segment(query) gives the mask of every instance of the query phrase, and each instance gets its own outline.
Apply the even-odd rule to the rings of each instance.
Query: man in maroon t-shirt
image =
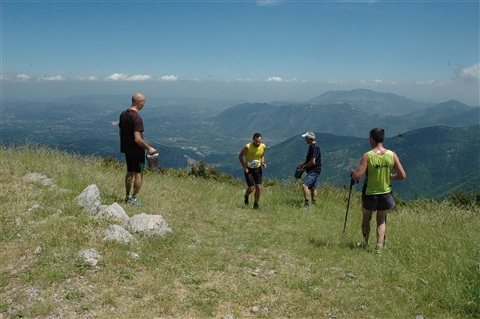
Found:
[[[143,136],[144,127],[142,118],[137,112],[143,109],[146,100],[144,95],[140,93],[135,93],[132,98],[132,104],[130,108],[121,113],[119,123],[119,132],[121,145],[120,149],[125,155],[127,166],[127,173],[125,179],[126,197],[124,202],[134,205],[142,205],[136,197],[140,190],[142,184],[143,172],[145,164],[145,149],[152,155],[158,151],[150,146],[144,141]],[[133,185],[133,194],[131,194],[132,183]]]

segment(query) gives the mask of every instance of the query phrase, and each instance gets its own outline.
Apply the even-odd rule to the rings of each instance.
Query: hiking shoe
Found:
[[[249,197],[250,196],[246,195],[244,197],[244,204],[247,205],[249,204]]]
[[[381,256],[381,249],[375,249],[374,254],[377,256]]]
[[[128,204],[132,197],[130,196],[132,195],[127,195],[125,198],[125,203],[127,203]]]
[[[259,209],[259,204],[258,203],[254,203],[253,209]]]
[[[132,205],[133,206],[146,206],[140,202],[139,202],[137,198],[131,197],[128,202],[128,204]]]
[[[357,243],[356,241],[356,246],[357,248],[361,248],[364,249],[368,247],[368,244],[367,243],[358,241]]]

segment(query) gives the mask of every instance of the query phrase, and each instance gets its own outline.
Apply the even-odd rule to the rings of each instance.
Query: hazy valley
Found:
[[[416,197],[443,197],[450,192],[458,189],[471,190],[480,190],[479,127],[480,117],[479,107],[468,106],[455,100],[432,105],[418,102],[392,94],[359,89],[350,91],[330,91],[303,103],[284,102],[256,103],[234,100],[171,99],[147,97],[147,104],[141,114],[146,128],[145,138],[161,152],[160,166],[172,168],[186,168],[190,161],[203,161],[237,177],[242,178],[237,157],[239,151],[255,132],[261,132],[268,147],[266,158],[269,166],[265,171],[265,177],[283,179],[291,178],[295,165],[304,158],[307,147],[300,135],[307,130],[316,131],[322,151],[323,170],[320,180],[337,185],[348,184],[347,168],[356,166],[361,155],[369,149],[367,138],[369,130],[374,127],[384,127],[387,135],[385,145],[398,153],[408,173],[407,180],[395,184],[394,188],[402,198],[409,199]],[[78,96],[51,102],[5,102],[2,107],[1,132],[1,141],[6,144],[23,144],[29,142],[44,144],[84,155],[110,156],[123,161],[123,154],[119,153],[118,128],[117,124],[119,113],[129,107],[130,95]]]

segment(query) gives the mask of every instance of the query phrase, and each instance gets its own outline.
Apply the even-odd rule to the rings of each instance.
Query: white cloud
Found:
[[[28,81],[30,78],[31,77],[25,74],[17,74],[16,77],[17,80],[24,81]]]
[[[465,68],[458,68],[455,72],[457,82],[458,81],[465,83],[478,83],[479,81],[479,63],[477,63],[473,65]]]
[[[78,76],[74,79],[81,81],[97,81],[98,79],[98,77],[92,76],[82,77]]]
[[[148,75],[134,75],[132,76],[127,78],[127,81],[147,81],[152,79],[152,76]]]
[[[280,77],[271,77],[266,80],[268,82],[283,82],[283,79]]]
[[[0,74],[0,78],[2,81],[17,82],[28,82],[31,78],[31,77],[27,75],[22,73],[20,74],[10,73],[6,73],[8,74]]]
[[[127,74],[119,73],[115,73],[106,78],[106,80],[117,81],[147,81],[152,79],[152,76],[148,75],[136,75],[130,76]]]
[[[246,78],[244,79],[238,79],[231,81],[233,80],[227,80],[224,82],[256,82],[260,81],[256,79]]]
[[[161,79],[163,81],[177,81],[179,76],[169,75],[164,75],[166,76],[162,76]]]
[[[397,84],[397,82],[395,81],[391,81],[391,82],[386,80],[376,79],[372,81],[374,82],[372,83],[377,84]]]
[[[428,81],[417,81],[416,84],[421,85],[432,85],[438,83],[434,80],[430,80]]]
[[[119,73],[115,73],[106,78],[106,80],[118,81],[119,80],[124,80],[129,76],[126,74]]]
[[[331,84],[343,84],[343,81],[341,80],[329,80],[328,83]]]
[[[64,78],[60,75],[56,75],[54,76],[46,76],[38,78],[38,80],[49,81],[63,81],[66,79]]]
[[[444,82],[438,82],[435,80],[430,80],[426,81],[416,81],[415,83],[416,85],[433,86],[441,86],[447,84]]]

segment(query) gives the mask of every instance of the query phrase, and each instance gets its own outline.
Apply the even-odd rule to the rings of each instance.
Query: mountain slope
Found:
[[[319,96],[308,101],[308,103],[312,103],[324,105],[332,104],[351,103],[360,108],[369,111],[386,114],[399,115],[422,109],[428,106],[428,104],[419,102],[390,93],[383,93],[365,89],[357,89],[348,91],[343,90],[335,91],[329,91]]]
[[[447,126],[458,127],[474,125],[480,123],[480,107],[476,107],[476,108],[471,109],[459,114],[455,114],[449,117],[445,118],[441,120],[442,123]]]
[[[409,194],[405,198],[412,199],[412,195],[418,194],[422,197],[432,197],[443,198],[447,195],[444,186],[450,185],[448,193],[457,189],[470,190],[480,190],[480,160],[479,125],[467,127],[455,128],[440,126],[425,128],[406,133],[387,141],[387,146],[396,151],[407,171],[408,176],[405,182],[396,183],[395,187],[399,193]]]
[[[260,132],[263,136],[276,144],[291,137],[299,132],[308,130],[342,136],[350,136],[363,137],[372,127],[382,127],[386,129],[387,136],[392,136],[424,127],[454,123],[458,126],[465,126],[478,124],[478,108],[473,108],[457,101],[451,101],[430,106],[423,110],[413,112],[400,116],[383,114],[364,110],[351,103],[333,104],[326,105],[308,104],[285,105],[276,107],[266,104],[246,104],[238,105],[219,113],[208,120],[219,134],[249,140],[254,132]]]
[[[215,125],[217,132],[225,133],[229,136],[236,136],[250,139],[254,132],[260,132],[265,138],[272,139],[276,141],[282,141],[291,137],[299,132],[308,130],[325,133],[344,136],[362,136],[366,130],[376,126],[380,123],[384,123],[390,117],[382,114],[368,112],[348,103],[342,104],[320,105],[291,105],[275,107],[267,104],[262,104],[262,108],[255,105],[244,104],[235,108],[244,108],[243,116],[231,117],[228,109],[209,119]]]
[[[478,112],[479,108],[473,108],[455,100],[452,100],[447,102],[436,104],[424,109],[400,116],[396,120],[403,128],[405,132],[414,130],[419,128],[436,125],[444,125],[455,122],[459,126],[465,126],[478,124],[479,117]],[[466,117],[465,115],[470,115],[470,117]],[[451,120],[452,118],[457,120]]]

